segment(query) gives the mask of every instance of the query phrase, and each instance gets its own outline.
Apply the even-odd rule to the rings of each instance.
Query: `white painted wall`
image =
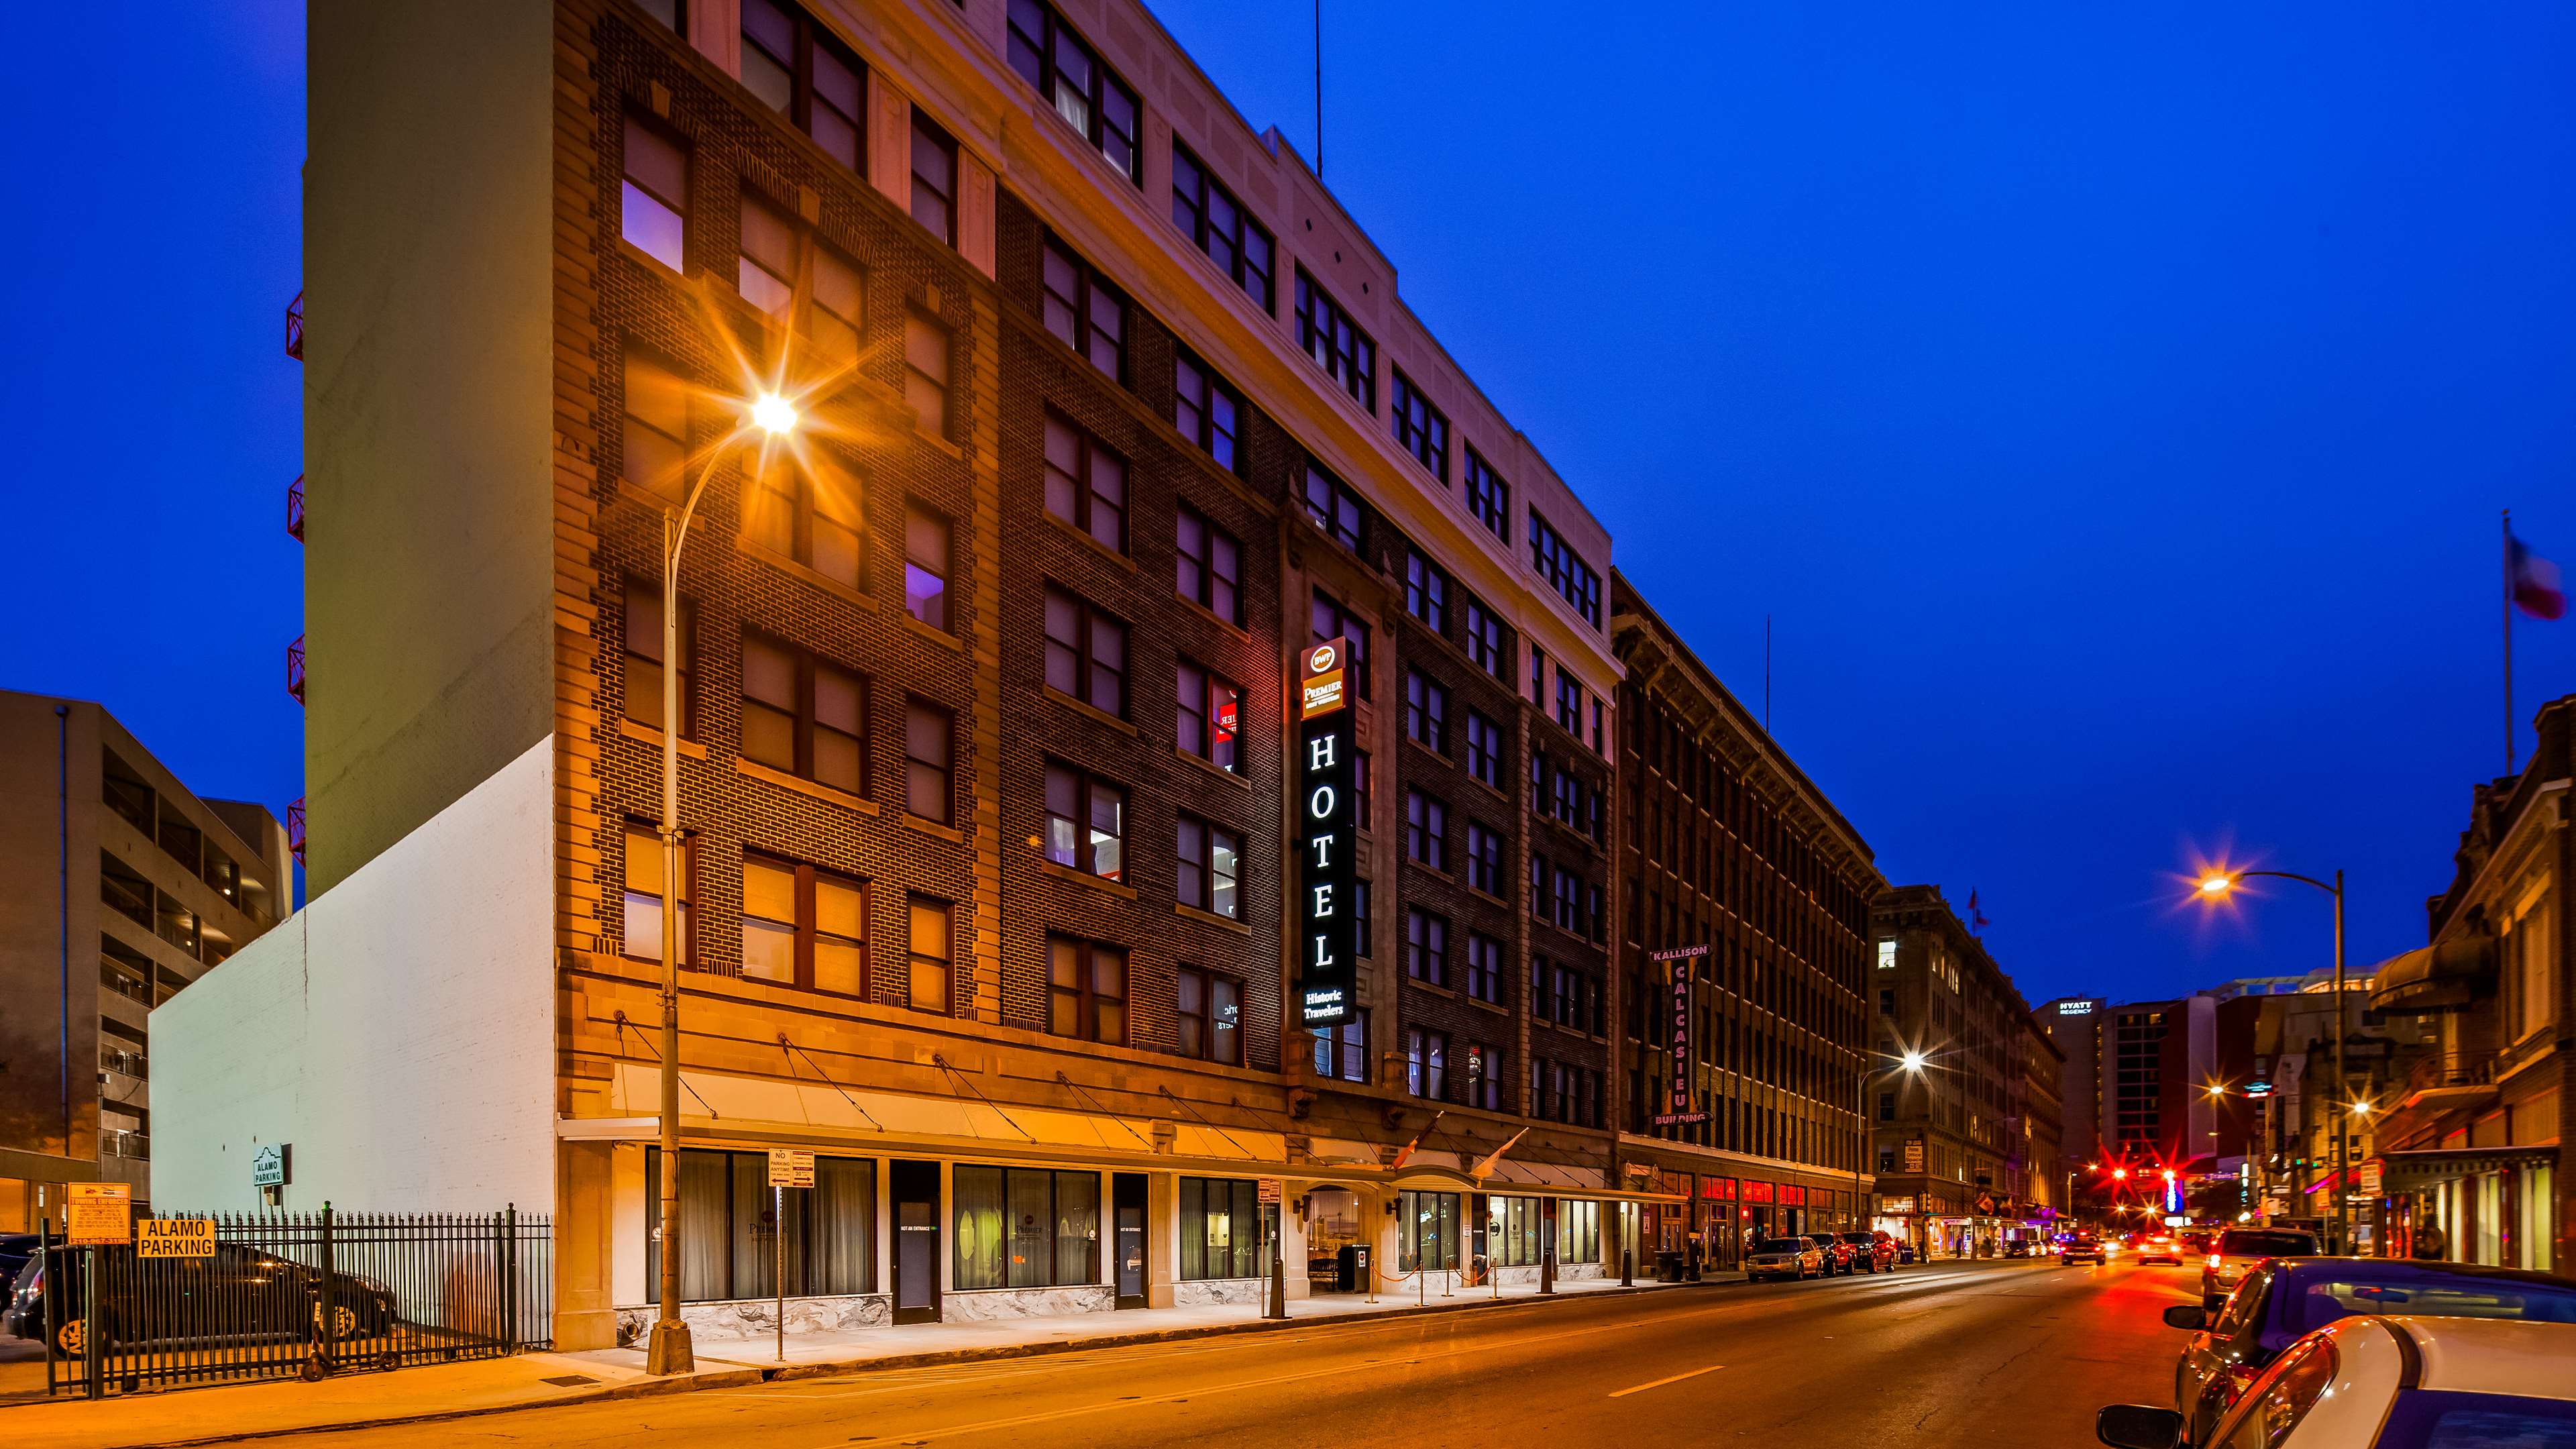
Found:
[[[541,742],[338,885],[152,1013],[156,1208],[236,1210],[258,1206],[249,1163],[255,1144],[290,1143],[293,1170],[285,1206],[363,1211],[553,1211],[555,1194],[551,740]]]

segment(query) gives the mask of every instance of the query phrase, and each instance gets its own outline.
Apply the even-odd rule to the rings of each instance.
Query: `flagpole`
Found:
[[[2504,729],[2507,748],[2507,778],[2517,772],[2517,747],[2513,701],[2513,666],[2512,662],[2513,608],[2512,538],[2510,530],[2510,512],[2502,510],[2502,586],[2500,592],[2503,643]]]

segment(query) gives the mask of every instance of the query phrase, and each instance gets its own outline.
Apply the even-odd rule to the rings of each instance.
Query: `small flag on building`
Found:
[[[1988,918],[1984,917],[1980,909],[1978,892],[1972,889],[1969,903],[1972,929],[1981,930],[1990,924]]]
[[[2537,619],[2554,620],[2564,617],[2567,599],[2559,571],[2553,563],[2530,552],[2524,544],[2508,532],[2508,590],[2513,603],[2526,614]]]

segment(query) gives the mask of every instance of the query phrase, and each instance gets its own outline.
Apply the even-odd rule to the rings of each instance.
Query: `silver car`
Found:
[[[2268,1258],[2317,1256],[2321,1251],[2316,1236],[2303,1230],[2270,1228],[2228,1228],[2219,1234],[2202,1266],[2202,1288],[2204,1308],[2214,1313],[2255,1265]]]
[[[1782,1277],[1802,1280],[1825,1271],[1823,1252],[1811,1237],[1784,1237],[1760,1240],[1752,1244],[1745,1259],[1745,1269],[1750,1279]]]

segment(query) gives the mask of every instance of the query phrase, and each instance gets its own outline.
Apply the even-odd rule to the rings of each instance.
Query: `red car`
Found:
[[[1893,1239],[1883,1232],[1850,1232],[1840,1235],[1842,1241],[1851,1251],[1851,1264],[1863,1272],[1874,1273],[1893,1270],[1898,1260],[1898,1249]]]
[[[1861,1270],[1854,1246],[1837,1235],[1827,1233],[1812,1235],[1812,1239],[1824,1256],[1824,1276],[1829,1278],[1838,1274],[1850,1274]]]

